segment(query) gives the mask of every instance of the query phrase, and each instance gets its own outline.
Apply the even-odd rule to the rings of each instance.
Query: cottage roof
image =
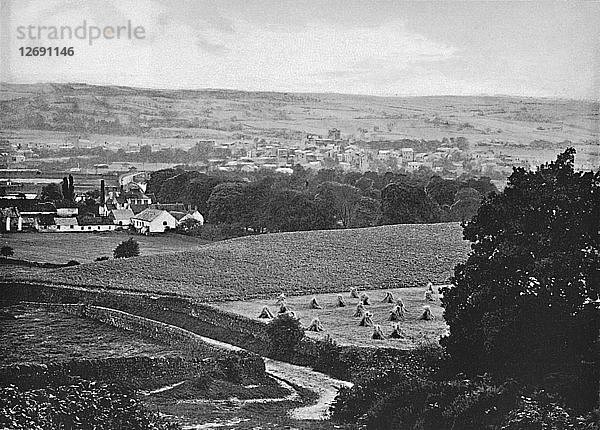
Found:
[[[167,211],[156,209],[149,208],[144,210],[138,214],[132,217],[132,219],[140,220],[150,222],[152,221],[164,213],[168,213]]]
[[[175,211],[169,211],[170,214],[178,221],[182,218],[187,215],[185,212]]]
[[[133,211],[130,209],[115,209],[110,212],[116,221],[122,221],[129,220],[135,216]]]
[[[0,208],[0,216],[5,217],[18,218],[20,215],[18,209],[13,207],[8,207],[10,208]]]

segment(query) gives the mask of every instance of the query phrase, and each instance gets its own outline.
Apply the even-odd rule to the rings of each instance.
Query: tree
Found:
[[[380,203],[378,200],[368,197],[361,197],[359,201],[350,227],[370,227],[378,225],[380,214]]]
[[[318,187],[318,194],[316,198],[326,204],[330,204],[334,213],[336,214],[337,219],[341,221],[343,227],[348,228],[353,224],[354,219],[361,197],[360,190],[353,186],[336,182],[331,182],[327,181],[322,183]]]
[[[228,182],[216,186],[213,190],[208,200],[208,219],[211,223],[218,224],[226,223],[231,224],[238,223],[242,217],[244,196],[244,184],[239,182]]]
[[[455,200],[455,196],[458,189],[458,184],[453,180],[447,180],[437,176],[433,176],[427,185],[426,189],[426,193],[441,206],[447,205],[449,206],[453,204]]]
[[[289,359],[294,355],[294,351],[297,346],[304,337],[304,331],[298,319],[292,315],[285,313],[278,316],[267,325],[266,330],[269,340],[269,352],[271,356],[281,359]]]
[[[14,255],[14,251],[12,247],[7,245],[5,245],[0,248],[0,255],[5,258],[9,257]]]
[[[441,340],[459,369],[470,374],[489,372],[495,375],[517,377],[536,383],[542,381],[549,374],[562,375],[561,383],[571,391],[576,402],[594,402],[598,392],[600,310],[597,305],[600,294],[600,172],[576,172],[573,167],[575,150],[571,148],[558,156],[556,161],[539,167],[535,172],[515,168],[503,193],[488,195],[472,220],[464,225],[464,237],[472,243],[472,250],[466,262],[456,266],[453,281],[455,287],[446,289],[443,296],[444,316],[450,328],[450,335]]]
[[[309,195],[299,191],[286,189],[273,192],[268,203],[266,211],[266,225],[268,230],[272,232],[303,231],[307,230],[328,229],[333,228],[335,224],[335,218],[330,207],[322,202],[311,199]]]
[[[42,187],[41,196],[40,196],[42,201],[46,201],[51,202],[59,201],[63,199],[63,195],[61,191],[61,187],[56,183],[51,183]]]
[[[390,183],[382,190],[381,204],[382,206],[382,220],[383,224],[420,223],[425,223],[438,222],[440,219],[440,207],[430,197],[426,195],[423,189],[406,184]]]
[[[70,175],[68,177],[64,177],[62,183],[61,182],[62,195],[63,199],[69,201],[74,201],[75,196],[74,189],[74,182],[73,177],[74,176]]]
[[[135,257],[140,255],[139,246],[138,242],[131,238],[127,240],[120,243],[113,251],[113,256],[115,259],[122,258],[126,258]]]

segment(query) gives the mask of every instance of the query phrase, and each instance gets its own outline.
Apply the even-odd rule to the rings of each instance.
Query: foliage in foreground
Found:
[[[600,428],[599,410],[593,411],[585,416],[578,416],[566,407],[557,396],[539,389],[533,389],[511,379],[498,383],[485,376],[471,379],[444,377],[446,371],[443,349],[429,347],[418,349],[400,362],[396,361],[383,364],[376,362],[369,368],[364,369],[352,388],[343,388],[332,406],[332,418],[338,422],[354,422],[360,428],[383,430],[389,429],[428,430],[477,430],[482,429],[505,430],[530,429],[538,430],[549,429],[596,430]]]
[[[445,318],[450,327],[450,336],[442,340],[459,371],[472,375],[488,371],[498,378],[512,377],[559,392],[571,406],[587,411],[597,401],[600,315],[597,301],[600,295],[600,173],[574,171],[574,149],[568,149],[552,163],[540,167],[534,172],[515,169],[504,192],[487,198],[473,220],[464,226],[464,237],[472,242],[472,251],[466,263],[457,265],[454,280],[455,287],[444,291]]]
[[[101,430],[124,429],[176,430],[178,426],[165,422],[155,414],[145,410],[128,390],[116,386],[82,380],[69,385],[24,391],[14,386],[0,387],[0,428],[4,428],[29,430],[62,428],[67,429],[94,429]]]
[[[528,429],[565,429],[588,430],[600,428],[600,416],[598,407],[600,310],[597,305],[600,294],[600,172],[574,172],[574,149],[567,149],[555,162],[541,166],[535,173],[516,168],[504,193],[487,196],[476,216],[464,226],[464,237],[472,243],[472,251],[466,263],[457,265],[452,287],[443,290],[444,316],[450,327],[450,336],[442,339],[442,353],[418,350],[410,354],[406,362],[375,365],[363,373],[353,388],[342,390],[333,407],[333,418],[343,421],[357,422],[365,429],[484,429],[505,430]]]

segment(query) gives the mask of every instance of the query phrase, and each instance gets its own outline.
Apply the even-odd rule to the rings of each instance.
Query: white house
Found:
[[[134,216],[134,212],[130,209],[113,209],[110,213],[109,217],[113,222],[116,225],[123,227],[129,227],[131,224],[131,220]]]
[[[131,225],[139,232],[144,234],[151,233],[158,233],[167,231],[176,227],[177,221],[168,211],[164,210],[148,208],[139,213],[131,218]]]
[[[202,214],[197,210],[193,210],[186,213],[182,212],[174,211],[170,211],[170,213],[177,221],[177,225],[180,225],[187,220],[190,219],[197,221],[200,225],[204,225],[204,218]]]

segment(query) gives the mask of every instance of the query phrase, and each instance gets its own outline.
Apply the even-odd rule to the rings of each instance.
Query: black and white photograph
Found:
[[[0,0],[0,430],[354,430],[600,430],[600,0],[555,1],[375,0]]]

